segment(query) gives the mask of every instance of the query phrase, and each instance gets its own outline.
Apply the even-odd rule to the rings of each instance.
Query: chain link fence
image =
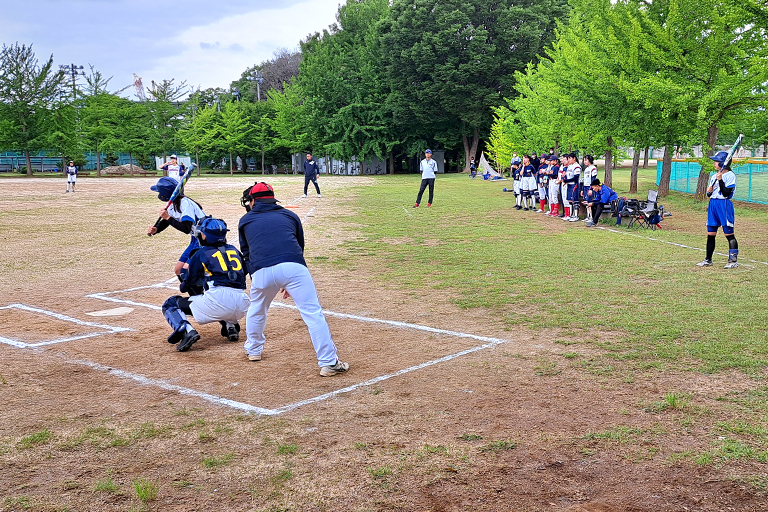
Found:
[[[737,184],[733,200],[762,204],[768,204],[768,159],[751,158],[739,163],[734,162],[732,169],[737,176]],[[681,161],[673,160],[671,169],[670,190],[693,194],[695,194],[701,166],[698,162]],[[659,159],[657,163],[657,184],[661,181],[662,163]]]

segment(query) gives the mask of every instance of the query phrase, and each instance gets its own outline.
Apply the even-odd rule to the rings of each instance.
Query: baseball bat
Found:
[[[190,168],[179,181],[164,209],[167,210],[178,196],[184,192],[184,186],[191,176],[194,169],[195,165],[194,163],[190,164]],[[153,225],[157,228],[162,221],[162,217],[158,217],[157,222]]]
[[[731,164],[733,156],[740,146],[745,135],[740,133],[735,142],[727,154],[725,162],[723,164],[723,169]]]

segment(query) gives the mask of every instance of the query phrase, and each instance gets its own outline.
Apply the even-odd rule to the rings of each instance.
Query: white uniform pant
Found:
[[[67,175],[67,183],[70,184],[75,184],[76,182],[76,175]]]
[[[561,183],[561,189],[560,191],[563,202],[564,208],[570,208],[571,204],[569,200],[568,202],[567,195],[567,191],[570,184],[568,183]]]
[[[204,324],[215,322],[222,321],[232,324],[238,323],[241,318],[245,315],[249,308],[250,302],[248,295],[242,290],[234,288],[222,286],[210,287],[203,295],[193,296],[189,298],[190,308],[197,323]]]
[[[247,355],[261,355],[265,341],[264,330],[266,323],[269,306],[279,290],[283,288],[291,295],[309,331],[310,337],[317,356],[318,366],[334,366],[337,361],[337,349],[331,337],[331,333],[321,308],[313,280],[307,268],[299,263],[286,262],[258,270],[251,275],[252,281],[250,301],[246,322],[247,340],[244,347]]]
[[[552,180],[549,183],[549,204],[551,205],[558,204],[558,189],[560,188],[560,184],[557,183]]]

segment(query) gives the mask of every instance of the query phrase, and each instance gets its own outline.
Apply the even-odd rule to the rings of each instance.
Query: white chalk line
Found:
[[[32,348],[83,339],[115,333],[131,331],[134,329],[113,326],[80,320],[69,316],[42,309],[29,306],[20,303],[16,303],[0,307],[0,310],[5,309],[18,309],[34,313],[39,313],[79,325],[99,328],[106,330],[102,332],[89,333],[65,338],[33,343],[28,343],[3,337],[0,337],[0,343],[7,344],[19,348]]]
[[[168,383],[163,381],[93,363],[81,361],[77,364],[86,364],[101,370],[108,370],[113,374],[132,379],[147,385],[156,385],[168,390],[175,390],[182,394],[193,396],[212,403],[262,415],[277,415],[288,412],[303,406],[324,401],[339,395],[345,393],[434,365],[452,360],[465,355],[509,342],[503,339],[477,335],[404,322],[381,319],[323,310],[324,315],[358,321],[388,325],[395,327],[428,332],[462,338],[467,338],[485,342],[481,345],[374,378],[314,397],[302,400],[273,409],[262,408]],[[86,295],[92,298],[141,306],[153,309],[162,309],[155,305],[136,302],[107,296],[111,294],[142,289],[160,287],[164,282],[151,285],[110,292]],[[297,310],[296,306],[273,300],[271,306]]]
[[[302,223],[306,223],[308,218],[308,217],[312,216],[313,212],[315,211],[316,207],[312,207],[307,213],[303,219],[302,218]]]
[[[617,230],[601,226],[594,226],[600,229],[614,233],[620,234],[663,243],[682,248],[700,251],[704,251],[704,249],[696,247],[693,247],[678,243],[655,238]],[[768,262],[747,259],[746,261],[759,264],[768,265]],[[722,256],[728,256],[730,255],[718,252],[713,253]]]
[[[172,384],[162,380],[154,379],[138,374],[114,368],[90,361],[80,360],[66,360],[67,363],[85,366],[99,371],[103,371],[123,379],[129,379],[144,385],[158,387],[165,390],[173,391],[186,396],[191,396],[216,404],[260,415],[276,415],[276,411],[255,406],[198,391],[188,388]]]

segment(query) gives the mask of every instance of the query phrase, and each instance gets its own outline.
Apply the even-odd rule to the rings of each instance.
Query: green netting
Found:
[[[734,199],[741,201],[764,204],[768,204],[768,162],[763,163],[751,163],[732,166],[737,178],[737,184]],[[670,189],[691,194],[695,193],[701,166],[698,162],[672,162]],[[657,185],[661,180],[662,161],[657,161]]]

